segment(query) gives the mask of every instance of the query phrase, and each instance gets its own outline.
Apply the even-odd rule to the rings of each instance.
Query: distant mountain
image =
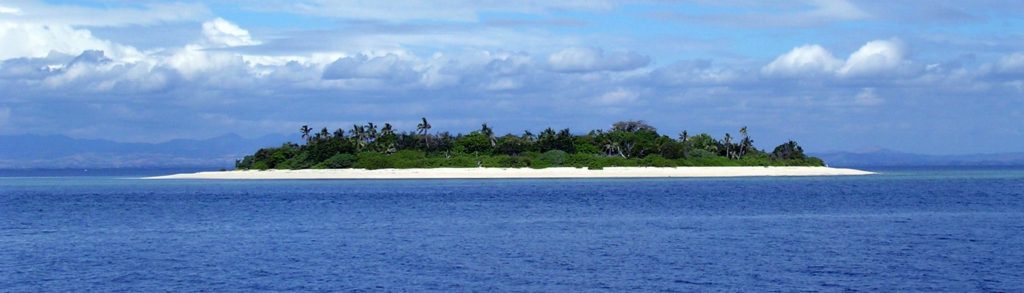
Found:
[[[821,158],[830,166],[1024,166],[1024,152],[1012,153],[988,154],[953,155],[926,155],[900,152],[884,149],[878,149],[869,151],[855,152],[834,152],[812,153],[811,155]]]
[[[123,143],[106,140],[88,139],[78,139],[60,135],[16,135],[0,136],[0,168],[12,169],[25,168],[140,168],[163,167],[232,167],[235,160],[252,153],[258,148],[279,145],[284,142],[298,139],[283,135],[268,135],[255,138],[244,138],[235,134],[229,134],[203,140],[180,139],[157,143]]]

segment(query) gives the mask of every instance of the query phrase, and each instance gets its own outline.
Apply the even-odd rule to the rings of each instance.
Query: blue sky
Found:
[[[929,154],[1024,151],[1024,5],[1013,1],[692,1],[400,1],[265,1],[169,2],[147,1],[3,1],[0,7],[0,134],[54,134],[135,142],[210,137],[232,132],[245,136],[295,132],[301,124],[348,128],[352,123],[389,122],[411,130],[421,115],[430,118],[436,130],[468,131],[487,121],[500,133],[552,126],[586,130],[606,127],[619,119],[646,119],[665,133],[708,132],[718,137],[746,125],[763,149],[794,138],[813,151],[860,150],[878,147]]]

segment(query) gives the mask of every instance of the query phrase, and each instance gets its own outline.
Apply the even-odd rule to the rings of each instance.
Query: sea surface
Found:
[[[874,169],[879,175],[856,177],[764,178],[714,179],[299,181],[158,181],[137,179],[143,175],[165,174],[167,170],[105,171],[0,171],[0,291],[315,291],[827,291],[1024,291],[1024,168],[909,169]]]

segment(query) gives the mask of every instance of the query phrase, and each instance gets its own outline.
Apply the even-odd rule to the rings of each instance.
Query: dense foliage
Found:
[[[527,131],[520,135],[508,134],[498,137],[486,123],[480,129],[467,134],[433,133],[427,119],[423,118],[415,132],[396,132],[390,124],[379,126],[375,124],[355,125],[349,130],[338,129],[332,132],[325,127],[318,132],[307,126],[300,127],[305,144],[286,143],[279,147],[259,149],[256,153],[236,162],[236,169],[362,168],[369,169],[395,168],[480,167],[521,167],[540,168],[564,166],[597,169],[615,166],[649,166],[662,167],[685,166],[820,166],[824,164],[820,159],[806,156],[797,142],[789,141],[776,147],[770,153],[756,148],[745,127],[740,130],[738,139],[727,133],[721,140],[704,133],[692,136],[685,131],[675,138],[659,134],[655,128],[642,121],[624,121],[615,123],[609,130],[594,130],[582,135],[574,135],[569,129],[557,130],[549,128],[535,134]]]

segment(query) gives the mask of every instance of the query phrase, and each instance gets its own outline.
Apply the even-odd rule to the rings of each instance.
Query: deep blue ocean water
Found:
[[[879,175],[858,177],[618,180],[421,180],[399,181],[156,181],[133,179],[166,171],[76,173],[72,171],[0,171],[0,291],[251,291],[274,290],[327,291],[838,291],[1024,291],[1024,168],[994,169],[889,169]]]

